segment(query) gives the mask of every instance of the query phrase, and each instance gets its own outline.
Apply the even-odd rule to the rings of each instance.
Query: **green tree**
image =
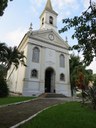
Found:
[[[26,66],[25,61],[24,62],[25,57],[23,53],[24,52],[19,52],[18,48],[16,46],[12,48],[12,47],[7,48],[7,52],[4,53],[4,59],[5,57],[4,61],[4,65],[7,71],[9,70],[12,64],[17,68],[15,69],[17,69],[20,63],[25,66]]]
[[[70,78],[71,86],[72,94],[73,96],[73,91],[76,86],[76,81],[78,78],[78,74],[79,70],[82,70],[80,69],[85,70],[85,68],[82,63],[81,61],[80,63],[80,59],[79,56],[75,56],[74,54],[71,54],[70,59]]]
[[[25,66],[26,66],[25,61],[24,62],[25,57],[22,51],[21,53],[16,46],[14,47],[7,47],[5,43],[0,43],[0,62],[1,66],[2,66],[6,69],[6,73],[10,68],[13,63],[17,69],[20,63]]]
[[[93,60],[94,57],[96,57],[96,3],[92,3],[91,0],[90,1],[90,5],[86,11],[82,13],[82,15],[78,17],[79,16],[74,16],[76,17],[69,19],[71,18],[63,19],[64,26],[60,31],[59,29],[60,34],[62,32],[64,32],[70,29],[70,28],[74,28],[74,34],[72,36],[73,40],[75,37],[78,41],[78,44],[73,46],[72,49],[74,49],[78,50],[79,53],[81,50],[84,58],[83,62],[88,66]]]
[[[25,61],[24,62],[25,57],[23,53],[24,52],[20,52],[17,47],[12,47],[14,48],[10,47],[7,47],[5,43],[0,43],[0,97],[3,97],[8,96],[9,91],[7,85],[6,78],[7,72],[11,67],[12,63],[17,69],[20,63],[24,65],[25,66],[26,66]]]
[[[96,86],[96,74],[93,74],[94,81],[93,79],[94,83],[94,86]]]
[[[4,52],[6,52],[6,48],[7,48],[5,44],[6,43],[0,43],[0,60]]]
[[[0,0],[0,15],[1,17],[4,13],[5,8],[8,6],[8,0]],[[9,0],[11,1],[13,0]]]
[[[7,84],[6,79],[2,78],[0,78],[0,97],[7,97],[9,93],[9,90]]]
[[[81,61],[80,62],[80,57],[79,56],[75,56],[73,53],[70,57],[70,81],[71,83],[72,95],[73,93],[74,88],[77,86],[77,80],[78,82],[80,72],[82,72],[83,76],[84,74],[84,79],[83,83],[85,88],[87,88],[88,84],[88,82],[93,80],[93,76],[92,78],[93,75],[92,70],[86,70],[86,65],[85,67]]]
[[[93,75],[93,71],[91,69],[87,69],[85,73],[85,85],[87,86],[89,83],[89,81],[93,81],[94,80]]]
[[[2,78],[6,78],[6,68],[2,65],[0,65],[0,80]]]

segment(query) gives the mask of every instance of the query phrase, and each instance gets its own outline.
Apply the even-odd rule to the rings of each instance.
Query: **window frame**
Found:
[[[31,78],[38,78],[38,71],[36,69],[32,69],[31,72]]]
[[[53,24],[53,17],[51,16],[49,16],[49,22],[52,26]]]
[[[63,68],[65,67],[65,56],[62,54],[60,54],[59,59],[60,63],[60,67]]]
[[[62,73],[60,75],[60,81],[65,81],[65,75],[66,74]]]
[[[38,47],[34,47],[33,50],[32,58],[32,62],[37,63],[39,63],[40,55],[40,49]],[[37,50],[39,51],[36,51]]]
[[[42,26],[44,23],[44,16],[42,19]]]

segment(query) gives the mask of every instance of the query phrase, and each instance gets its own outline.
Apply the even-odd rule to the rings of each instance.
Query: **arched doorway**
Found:
[[[55,93],[55,73],[53,69],[51,68],[47,68],[45,72],[45,92],[51,93]]]

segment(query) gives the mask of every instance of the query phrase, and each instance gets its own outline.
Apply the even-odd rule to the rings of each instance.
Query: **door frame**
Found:
[[[55,93],[56,89],[55,88],[55,71],[52,67],[48,67],[47,69],[46,67],[45,74],[45,78],[44,86],[45,92],[51,93]],[[49,77],[47,80],[46,76],[47,77],[46,75],[49,75],[47,74],[46,73],[49,71],[50,75]],[[45,82],[49,79],[49,83],[47,83]],[[48,86],[47,84],[48,84],[50,85]],[[52,82],[52,80],[53,80],[53,81]],[[46,86],[47,86],[47,87],[46,88]]]

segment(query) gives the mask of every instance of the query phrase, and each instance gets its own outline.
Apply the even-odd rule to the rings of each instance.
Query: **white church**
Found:
[[[57,18],[58,14],[54,11],[50,0],[47,0],[46,6],[40,16],[40,29],[35,31],[32,31],[32,26],[30,26],[30,29],[24,36],[18,47],[19,50],[24,52],[24,56],[25,55],[27,59],[25,60],[27,67],[24,66],[20,64],[18,69],[16,71],[16,69],[12,64],[11,68],[8,73],[7,78],[8,83],[10,91],[10,92],[23,95],[24,96],[37,96],[44,93],[50,93],[63,94],[67,96],[71,96],[70,82],[69,67],[69,60],[70,56],[68,50],[69,46],[67,41],[65,41],[62,39],[57,31]]]

